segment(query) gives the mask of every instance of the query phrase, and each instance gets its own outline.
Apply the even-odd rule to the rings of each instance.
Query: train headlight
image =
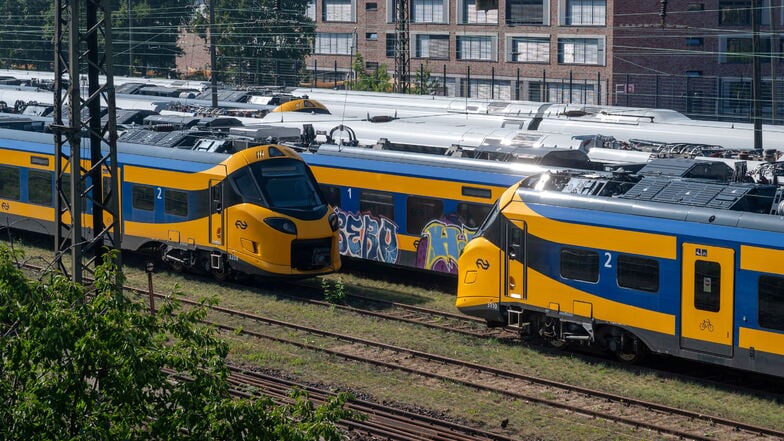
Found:
[[[274,217],[266,218],[265,217],[264,222],[271,227],[279,231],[289,234],[296,235],[297,233],[297,229],[295,223],[288,219],[284,218]]]
[[[328,218],[330,226],[333,232],[338,230],[339,226],[339,222],[338,219],[337,214],[333,213],[331,213]]]

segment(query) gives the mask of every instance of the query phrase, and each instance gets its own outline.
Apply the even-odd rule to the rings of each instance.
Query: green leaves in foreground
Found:
[[[341,435],[334,422],[353,414],[342,406],[349,397],[342,395],[317,408],[301,393],[295,396],[294,404],[278,406],[270,398],[234,399],[230,396],[226,358],[229,346],[218,338],[214,330],[199,323],[206,313],[204,306],[183,312],[172,297],[161,304],[156,314],[150,314],[143,304],[127,298],[117,286],[118,272],[109,262],[96,270],[96,281],[89,291],[59,275],[50,275],[44,283],[27,280],[14,264],[12,252],[2,246],[0,250],[0,439],[97,440],[117,439],[128,440],[218,439],[231,440],[339,440]]]

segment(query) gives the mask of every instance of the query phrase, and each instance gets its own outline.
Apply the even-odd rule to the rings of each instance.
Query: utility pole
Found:
[[[754,149],[761,153],[762,150],[762,131],[761,108],[761,72],[759,46],[760,46],[759,35],[759,17],[758,0],[751,0],[752,12],[751,16],[752,24],[752,89],[753,111],[754,139]]]
[[[210,51],[210,60],[211,92],[212,106],[214,109],[218,107],[217,78],[217,59],[215,39],[214,3],[217,0],[209,0],[209,29]]]
[[[111,40],[111,15],[101,0],[55,0],[54,107],[54,120],[51,128],[54,135],[55,205],[55,256],[58,267],[65,274],[69,273],[63,258],[69,253],[72,261],[70,275],[73,282],[82,283],[84,271],[91,272],[91,266],[101,263],[106,253],[106,247],[119,249],[121,237],[119,219],[116,112],[112,71]],[[83,98],[80,94],[81,65],[85,64],[87,69],[87,95]],[[100,114],[102,98],[108,107],[106,123],[102,123]],[[64,122],[63,111],[66,104],[68,121]],[[67,73],[69,80],[67,90],[64,86],[64,78]],[[104,75],[106,84],[100,85],[100,75]],[[82,140],[90,142],[83,150]],[[83,27],[79,24],[83,16],[86,20]],[[103,52],[99,48],[99,41],[104,43]],[[86,108],[86,121],[81,119]],[[82,159],[83,152],[89,155]],[[116,262],[119,268],[119,253]]]
[[[395,84],[394,91],[400,93],[408,93],[410,84],[409,73],[410,60],[409,39],[409,7],[408,0],[396,0],[396,16],[395,39],[394,53],[395,57]]]

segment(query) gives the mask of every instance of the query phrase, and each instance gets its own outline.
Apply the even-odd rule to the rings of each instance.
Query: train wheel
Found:
[[[210,271],[214,279],[221,282],[232,280],[232,271],[228,265],[224,265],[220,268],[212,268]]]
[[[632,334],[627,332],[624,332],[621,345],[615,352],[616,359],[623,363],[630,364],[638,363],[645,359],[649,351],[646,345],[638,338]]]

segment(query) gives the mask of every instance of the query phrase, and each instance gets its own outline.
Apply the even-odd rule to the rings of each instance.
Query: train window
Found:
[[[389,193],[365,190],[361,192],[360,199],[360,212],[369,212],[376,216],[381,216],[394,221],[394,204],[393,195]]]
[[[759,298],[758,315],[759,325],[766,328],[784,331],[784,278],[771,276],[761,276],[759,280]]]
[[[50,206],[52,205],[53,196],[53,173],[48,171],[34,170],[28,170],[28,201],[35,204]]]
[[[149,186],[141,185],[134,185],[132,189],[132,207],[139,210],[152,211],[154,210],[154,188]]]
[[[406,205],[406,229],[409,234],[419,234],[422,230],[430,221],[441,218],[444,214],[442,200],[422,197],[412,197],[407,198]]]
[[[242,197],[244,201],[261,201],[261,195],[257,185],[247,168],[243,168],[235,173],[232,177],[232,181],[237,191]]]
[[[319,184],[320,188],[327,202],[330,206],[337,207],[341,207],[341,197],[340,188],[336,186],[329,185],[323,184]]]
[[[188,208],[187,193],[182,191],[170,190],[168,189],[164,191],[164,210],[165,214],[183,217],[186,217],[188,213]]]
[[[492,196],[490,189],[472,187],[462,186],[461,192],[463,196],[468,196],[482,198],[490,199]]]
[[[620,287],[629,288],[642,291],[655,292],[659,291],[659,261],[627,255],[619,255],[617,263],[617,282]]]
[[[15,200],[20,200],[20,171],[17,167],[0,166],[0,198]]]
[[[589,282],[593,283],[598,282],[599,274],[599,256],[597,252],[575,249],[565,248],[561,250],[560,274],[563,278]]]
[[[491,206],[482,204],[460,203],[457,206],[457,213],[461,222],[466,226],[470,228],[478,228],[490,212]]]
[[[695,298],[694,305],[696,309],[713,312],[718,312],[720,309],[720,287],[721,267],[719,263],[699,260],[695,261]]]

